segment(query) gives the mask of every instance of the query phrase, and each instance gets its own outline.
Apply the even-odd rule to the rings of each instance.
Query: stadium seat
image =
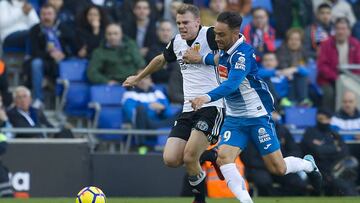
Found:
[[[89,96],[89,86],[87,82],[86,74],[87,64],[88,64],[87,60],[79,59],[71,59],[63,61],[59,64],[59,77],[57,80],[57,101],[56,110],[59,112],[64,112],[67,116],[83,118],[90,119],[92,115],[92,111],[88,108]]]
[[[313,126],[316,124],[316,116],[317,110],[316,108],[296,107],[288,107],[290,108],[285,108],[285,124],[295,126],[296,128],[300,128],[300,129]]]
[[[110,85],[95,85],[90,88],[90,102],[89,107],[93,108],[95,109],[95,113],[93,121],[93,128],[114,129],[122,129],[123,119],[122,105],[121,101],[125,90],[122,86],[116,85],[108,86]],[[118,135],[107,135],[103,134],[98,136],[100,139],[109,141],[114,140],[119,140],[123,141],[124,136]]]

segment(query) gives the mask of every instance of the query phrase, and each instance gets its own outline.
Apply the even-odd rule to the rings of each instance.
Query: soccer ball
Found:
[[[96,187],[92,186],[88,187],[83,188],[77,195],[76,202],[77,203],[104,203],[106,202],[105,198],[105,194],[102,191],[102,190]]]

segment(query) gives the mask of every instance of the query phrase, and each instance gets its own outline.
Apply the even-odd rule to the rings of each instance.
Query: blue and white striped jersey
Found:
[[[222,84],[208,93],[211,101],[215,101],[225,96],[226,106],[226,114],[229,116],[251,118],[258,117],[269,114],[274,110],[273,106],[274,102],[273,98],[265,82],[260,79],[257,75],[258,69],[255,59],[254,49],[248,44],[244,42],[244,38],[242,35],[233,46],[227,51],[221,50],[219,60],[218,73]]]

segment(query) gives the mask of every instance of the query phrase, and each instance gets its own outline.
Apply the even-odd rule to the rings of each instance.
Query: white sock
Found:
[[[225,178],[227,185],[232,192],[240,202],[245,203],[253,203],[253,202],[246,188],[244,179],[243,178],[239,172],[237,168],[235,163],[229,163],[231,164],[226,164],[220,167],[220,169],[222,173]]]
[[[301,158],[290,156],[285,158],[284,159],[284,160],[286,164],[286,171],[285,175],[290,173],[294,173],[302,171],[304,171],[308,173],[313,171],[314,169],[314,168],[311,162],[308,161]]]

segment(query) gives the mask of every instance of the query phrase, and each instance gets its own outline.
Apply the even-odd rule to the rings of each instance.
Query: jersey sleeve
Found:
[[[207,41],[211,50],[218,50],[218,48],[217,44],[215,40],[215,36],[214,27],[210,27],[209,29],[208,27],[207,34]]]
[[[176,55],[175,55],[173,46],[174,42],[174,39],[176,38],[173,38],[166,47],[164,51],[163,52],[164,57],[166,61],[166,62],[170,63],[171,62],[175,62],[177,59]]]
[[[228,79],[219,86],[213,90],[208,93],[208,94],[211,99],[211,101],[215,101],[222,98],[227,96],[239,89],[240,84],[244,81],[245,77],[247,76],[251,69],[251,63],[254,51],[252,50],[251,50],[247,52],[235,52],[231,58],[230,66],[231,65],[229,73]]]

